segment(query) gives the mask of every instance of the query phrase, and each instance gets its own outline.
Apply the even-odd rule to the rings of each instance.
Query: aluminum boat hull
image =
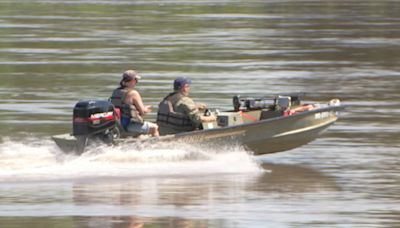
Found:
[[[143,139],[137,138],[125,138],[115,139],[115,144],[122,143],[154,141],[182,141],[186,143],[201,143],[221,145],[233,145],[231,144],[241,145],[250,150],[256,155],[261,155],[285,151],[302,146],[316,139],[326,129],[338,119],[338,111],[343,110],[345,106],[339,105],[337,106],[329,106],[302,112],[288,116],[282,116],[265,119],[254,122],[249,122],[238,125],[174,134],[176,135],[168,135],[157,138],[147,138]],[[67,153],[76,153],[76,148],[79,147],[79,139],[69,134],[53,136],[53,139],[62,150]]]

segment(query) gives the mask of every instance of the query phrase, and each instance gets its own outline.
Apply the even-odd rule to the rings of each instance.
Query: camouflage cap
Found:
[[[124,72],[122,76],[122,80],[125,81],[129,81],[137,79],[137,80],[141,79],[141,77],[136,71],[132,70],[128,70]]]

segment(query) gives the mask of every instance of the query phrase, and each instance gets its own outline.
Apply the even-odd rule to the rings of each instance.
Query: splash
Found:
[[[221,147],[175,143],[140,144],[124,144],[112,147],[103,145],[98,145],[91,148],[84,154],[80,156],[63,154],[50,139],[31,138],[20,141],[5,139],[0,145],[0,182],[15,181],[41,181],[75,179],[88,179],[110,177],[118,177],[123,178],[149,176],[192,175],[196,176],[200,175],[222,173],[233,173],[262,172],[263,170],[251,154],[240,146]]]

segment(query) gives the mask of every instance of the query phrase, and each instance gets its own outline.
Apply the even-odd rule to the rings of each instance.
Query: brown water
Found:
[[[0,227],[123,227],[138,225],[149,227],[400,227],[400,147],[399,112],[400,104],[400,1],[349,0],[281,1],[266,0],[186,1],[182,0],[158,1],[0,0]],[[146,103],[156,105],[171,88],[172,80],[178,76],[187,76],[193,80],[193,96],[196,101],[207,103],[211,108],[230,108],[232,95],[266,96],[283,92],[306,92],[307,101],[326,101],[335,97],[350,106],[337,123],[320,138],[310,144],[288,152],[254,158],[241,147],[220,148],[198,147],[191,145],[163,145],[135,148],[126,145],[116,148],[101,147],[82,157],[65,156],[55,146],[49,136],[71,131],[71,112],[75,103],[81,98],[107,98],[118,83],[122,72],[130,68],[138,69],[143,77],[138,87]]]

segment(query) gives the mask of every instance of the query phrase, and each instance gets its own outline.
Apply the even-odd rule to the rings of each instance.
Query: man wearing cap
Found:
[[[159,136],[158,125],[154,123],[148,122],[143,120],[143,116],[147,113],[151,112],[151,106],[145,106],[139,93],[135,88],[137,84],[141,77],[136,71],[132,70],[128,70],[123,73],[122,78],[120,82],[120,87],[114,90],[109,100],[114,104],[115,107],[120,108],[121,112],[121,125],[129,132],[140,134],[150,134],[153,136]]]
[[[193,100],[189,96],[190,90],[191,80],[183,77],[179,77],[174,80],[174,92],[169,94],[160,102],[158,111],[157,116],[157,123],[160,128],[160,132],[162,135],[169,134],[175,134],[181,132],[192,131],[200,128],[202,122],[212,122],[216,120],[216,116],[204,116],[200,111],[202,108],[203,110],[207,107],[203,104],[195,104]]]

